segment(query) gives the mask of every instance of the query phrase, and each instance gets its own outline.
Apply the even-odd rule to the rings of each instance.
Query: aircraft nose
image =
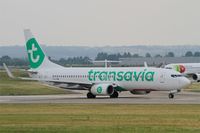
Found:
[[[188,78],[184,77],[181,79],[181,84],[182,88],[185,88],[191,84],[191,82]]]

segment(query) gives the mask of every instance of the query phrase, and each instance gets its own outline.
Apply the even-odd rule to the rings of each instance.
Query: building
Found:
[[[145,61],[150,66],[159,66],[163,64],[178,63],[200,63],[200,57],[149,57],[151,58],[145,57],[141,57],[137,58],[120,58],[120,65],[123,66],[143,66]]]

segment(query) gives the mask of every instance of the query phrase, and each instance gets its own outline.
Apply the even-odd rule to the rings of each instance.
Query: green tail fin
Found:
[[[26,47],[28,56],[28,59],[30,63],[30,67],[33,69],[39,68],[43,62],[45,58],[45,55],[43,51],[36,40],[33,36],[30,30],[29,29],[25,29],[27,30],[24,30],[25,39],[26,43]]]

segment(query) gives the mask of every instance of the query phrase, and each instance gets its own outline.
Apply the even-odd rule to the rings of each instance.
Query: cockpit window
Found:
[[[183,77],[183,75],[177,74],[173,74],[170,76],[174,78],[179,77]]]

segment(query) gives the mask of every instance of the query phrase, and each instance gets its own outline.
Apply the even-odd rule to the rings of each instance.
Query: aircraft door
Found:
[[[160,83],[165,83],[165,75],[162,73],[160,76]]]

